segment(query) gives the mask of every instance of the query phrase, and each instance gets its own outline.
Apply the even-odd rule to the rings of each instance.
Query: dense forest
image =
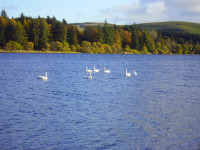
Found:
[[[22,12],[19,18],[8,18],[5,10],[2,9],[0,19],[0,49],[11,51],[20,50],[35,51],[33,50],[48,51],[75,52],[88,53],[104,53],[113,54],[117,53],[140,54],[200,54],[200,40],[199,35],[192,33],[185,33],[161,32],[153,30],[146,30],[139,27],[135,24],[122,26],[108,24],[106,20],[103,26],[88,26],[83,29],[78,28],[76,25],[68,24],[66,20],[59,21],[54,17],[41,18],[41,17],[34,18],[25,16]]]

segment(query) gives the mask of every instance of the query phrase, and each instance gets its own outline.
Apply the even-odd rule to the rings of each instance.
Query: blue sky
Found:
[[[0,0],[0,10],[5,9],[7,13],[8,17],[19,17],[22,12],[27,16],[36,17],[40,16],[45,17],[49,16],[51,17],[55,16],[59,20],[65,19],[68,23],[83,22],[104,22],[106,18],[109,23],[124,24],[142,23],[149,22],[174,21],[183,21],[196,22],[200,23],[200,0]]]

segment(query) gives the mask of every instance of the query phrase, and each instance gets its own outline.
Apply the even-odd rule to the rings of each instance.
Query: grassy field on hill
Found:
[[[185,33],[200,34],[200,24],[198,23],[186,22],[176,21],[172,21],[170,22],[162,22],[150,23],[138,24],[139,27],[147,30],[154,30],[166,32],[181,32]]]

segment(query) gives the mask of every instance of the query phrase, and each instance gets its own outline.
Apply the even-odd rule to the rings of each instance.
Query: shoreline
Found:
[[[76,52],[68,51],[70,52],[56,51],[49,51],[33,50],[14,50],[16,51],[10,50],[6,50],[0,49],[0,53],[37,53],[46,54],[44,53],[49,54],[97,54],[95,53],[86,53]],[[145,54],[141,53],[135,54],[137,53],[133,53],[123,52],[125,53],[121,53],[119,54],[130,55],[200,55],[200,54],[157,54],[149,53]]]
[[[50,53],[55,54],[95,54],[93,53],[88,53],[74,52],[70,51],[66,52],[60,51],[48,51],[34,50],[6,50],[0,49],[0,53],[47,53],[48,55],[48,53],[52,54]],[[135,53],[130,53],[124,52],[126,53],[120,53],[123,54],[133,54]]]
[[[56,53],[60,54],[64,53],[62,54],[69,54],[67,53],[72,54],[80,54],[80,52],[70,52],[72,51],[68,52],[56,51],[47,51],[33,50],[14,50],[16,51],[10,50],[4,50],[0,49],[0,53],[55,53],[56,55]]]

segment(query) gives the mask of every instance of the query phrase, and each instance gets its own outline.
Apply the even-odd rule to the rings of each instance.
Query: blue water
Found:
[[[32,54],[0,53],[0,149],[46,149],[87,150],[126,150],[139,149],[143,150],[166,149],[182,150],[185,149],[195,150],[200,148],[200,56],[188,55],[126,55],[62,54]],[[97,69],[101,69],[99,73],[92,74],[93,79],[89,80],[82,78],[86,75],[85,70],[86,64],[91,70],[94,64]],[[45,70],[48,70],[48,81],[37,79],[37,75],[45,75]],[[103,68],[105,66],[112,72],[109,74],[103,74]],[[125,69],[132,73],[130,78],[125,78]],[[133,68],[137,70],[138,76],[133,76]]]

